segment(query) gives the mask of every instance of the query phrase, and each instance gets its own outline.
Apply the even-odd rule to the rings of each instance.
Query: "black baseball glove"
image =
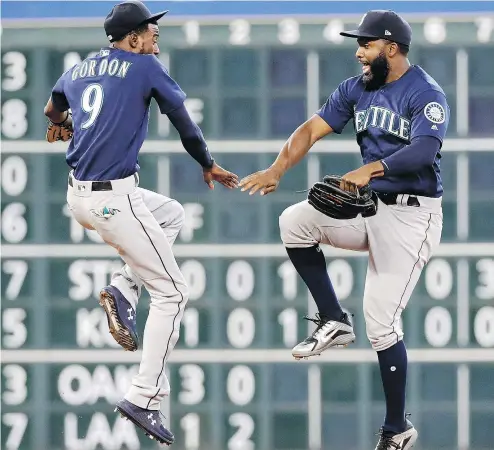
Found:
[[[376,194],[370,189],[369,184],[361,188],[356,188],[353,192],[342,189],[342,177],[334,175],[326,175],[321,182],[316,182],[309,191],[308,196],[308,201],[315,209],[328,216],[337,219],[351,219],[357,217],[360,213],[363,217],[367,217],[375,215],[377,211],[377,201]]]

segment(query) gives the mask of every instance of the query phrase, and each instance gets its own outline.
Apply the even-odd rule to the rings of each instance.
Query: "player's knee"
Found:
[[[174,219],[173,220],[174,226],[179,230],[181,229],[184,223],[185,219],[185,211],[183,206],[177,201],[173,201],[171,204],[171,213]]]
[[[307,232],[307,228],[304,224],[306,217],[303,211],[302,204],[298,203],[287,208],[283,211],[279,218],[280,235],[282,242],[286,245],[314,245],[314,238]]]

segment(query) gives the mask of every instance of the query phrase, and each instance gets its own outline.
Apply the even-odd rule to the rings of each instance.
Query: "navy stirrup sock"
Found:
[[[405,410],[406,383],[407,371],[407,354],[405,345],[403,341],[400,341],[386,350],[377,352],[379,361],[381,376],[386,402],[386,414],[384,426],[384,431],[389,433],[396,434],[404,432],[406,427]]]
[[[341,321],[343,312],[337,298],[333,287],[327,272],[325,257],[320,247],[316,246],[300,248],[286,248],[289,258],[297,271],[307,286],[317,305],[320,315],[332,320]]]

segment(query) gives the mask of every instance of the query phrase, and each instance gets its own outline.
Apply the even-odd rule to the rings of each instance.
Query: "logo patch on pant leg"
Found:
[[[90,211],[93,215],[97,217],[101,217],[107,219],[115,215],[121,211],[117,209],[106,206],[98,209],[91,209]]]

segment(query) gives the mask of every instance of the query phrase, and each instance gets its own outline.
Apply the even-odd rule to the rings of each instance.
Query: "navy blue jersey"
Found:
[[[396,81],[383,85],[380,89],[373,91],[366,91],[362,79],[362,75],[345,80],[336,89],[317,113],[331,126],[335,133],[341,133],[348,121],[353,118],[353,123],[364,164],[379,160],[386,162],[386,158],[410,144],[411,140],[419,136],[434,136],[442,143],[448,127],[450,112],[444,92],[436,82],[420,66],[412,65],[406,73]],[[376,192],[391,193],[404,193],[435,197],[441,196],[443,191],[440,169],[440,154],[438,152],[431,167],[426,167],[417,172],[371,179],[371,186]]]
[[[70,108],[73,116],[74,134],[67,151],[66,160],[69,166],[73,168],[76,179],[85,181],[122,179],[139,171],[138,153],[147,135],[150,103],[152,98],[157,100],[161,113],[166,114],[182,106],[186,95],[169,75],[167,70],[155,55],[138,54],[108,47],[101,50],[98,55],[87,59],[71,68],[60,77],[52,91],[52,102],[58,110],[64,111]]]

